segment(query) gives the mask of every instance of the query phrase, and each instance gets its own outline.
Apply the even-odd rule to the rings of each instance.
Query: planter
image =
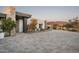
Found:
[[[2,31],[0,34],[0,39],[4,39],[4,33]]]

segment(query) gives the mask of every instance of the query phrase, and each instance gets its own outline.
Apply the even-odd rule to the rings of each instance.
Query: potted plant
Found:
[[[0,32],[0,39],[3,39],[4,37],[4,32]]]
[[[14,27],[16,26],[16,22],[10,18],[6,18],[8,19],[4,19],[1,21],[2,25],[1,23],[1,28],[3,31],[4,32],[6,33],[4,34],[8,33],[8,36],[11,36],[11,32]]]
[[[0,22],[0,39],[3,39],[4,37],[4,32],[2,32],[1,25],[1,20]]]

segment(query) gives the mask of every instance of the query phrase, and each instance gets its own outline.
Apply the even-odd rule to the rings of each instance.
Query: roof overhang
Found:
[[[6,14],[0,13],[0,17],[6,17]]]
[[[25,13],[17,12],[16,11],[16,16],[24,17],[29,18],[33,15]]]

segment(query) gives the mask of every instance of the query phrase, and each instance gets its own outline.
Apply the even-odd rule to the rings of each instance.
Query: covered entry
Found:
[[[6,14],[0,13],[0,21],[2,19],[6,19]]]
[[[27,19],[31,17],[31,16],[32,15],[23,13],[17,12],[16,13],[16,32],[27,32]]]

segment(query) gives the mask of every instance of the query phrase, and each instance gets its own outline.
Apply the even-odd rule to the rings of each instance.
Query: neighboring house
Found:
[[[48,24],[48,28],[51,29],[56,29],[65,30],[66,28],[64,25],[68,23],[64,21],[51,21],[46,24]]]
[[[12,30],[12,35],[16,34],[16,32],[27,32],[27,19],[31,18],[32,15],[30,14],[18,12],[17,13],[15,7],[11,7],[13,6],[9,7],[5,7],[3,13],[0,13],[0,19],[5,19],[9,17],[13,19],[12,20],[16,21],[16,28]]]
[[[37,26],[36,26],[39,32],[40,31],[46,29],[46,25],[45,20],[38,20]]]
[[[37,19],[37,23],[35,31],[40,31],[46,29],[47,25],[46,20],[42,20],[35,18]],[[27,20],[28,26],[31,22],[31,19],[36,17],[31,17],[33,18],[29,18],[29,20]]]

